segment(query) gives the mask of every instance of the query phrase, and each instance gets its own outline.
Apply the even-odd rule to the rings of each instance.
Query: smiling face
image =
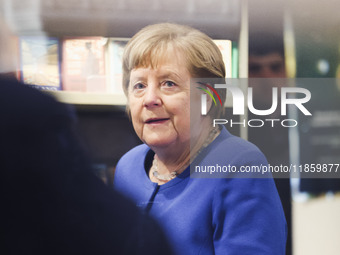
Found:
[[[131,71],[129,88],[128,89],[128,97],[129,107],[134,128],[139,138],[153,149],[157,149],[164,148],[168,150],[190,149],[190,80],[191,76],[186,66],[186,62],[183,55],[171,49],[158,64],[156,67],[144,67],[136,68]]]

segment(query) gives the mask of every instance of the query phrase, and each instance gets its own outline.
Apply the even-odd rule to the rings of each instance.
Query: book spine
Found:
[[[68,91],[98,92],[106,92],[107,88],[106,72],[105,67],[105,51],[107,39],[100,37],[90,37],[86,38],[66,38],[63,40],[62,63],[63,90]]]
[[[46,37],[22,37],[19,39],[20,57],[20,78],[23,83],[27,84],[39,89],[46,90],[61,90],[60,67],[59,48],[60,46],[58,38]]]

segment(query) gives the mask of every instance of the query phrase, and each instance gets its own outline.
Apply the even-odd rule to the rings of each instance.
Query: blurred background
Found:
[[[103,181],[111,186],[115,166],[120,157],[131,148],[140,143],[125,112],[126,100],[121,88],[121,54],[128,39],[144,26],[160,22],[172,22],[190,25],[203,31],[216,41],[225,59],[228,78],[307,78],[320,79],[316,85],[295,84],[308,88],[312,95],[310,106],[313,116],[309,119],[290,111],[289,116],[299,118],[299,126],[295,128],[278,128],[260,132],[247,128],[235,128],[230,131],[255,143],[266,155],[271,164],[340,163],[340,81],[340,2],[336,0],[317,1],[313,0],[222,0],[141,0],[137,1],[129,0],[0,0],[1,33],[0,38],[0,72],[16,77],[27,85],[41,90],[74,107],[78,116],[78,131],[93,156],[95,164],[94,169]],[[276,180],[290,229],[287,254],[302,255],[326,254],[331,255],[340,254],[340,184],[339,179],[312,179],[299,177],[290,179]],[[267,88],[262,88],[255,103],[265,106]],[[226,106],[226,114],[231,118],[230,97]],[[246,114],[242,116],[231,116],[239,120],[252,118]]]

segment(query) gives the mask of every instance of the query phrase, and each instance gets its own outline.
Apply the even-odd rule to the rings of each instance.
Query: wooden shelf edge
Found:
[[[76,105],[87,105],[91,106],[92,105],[115,106],[125,106],[127,102],[126,98],[124,94],[103,93],[87,92],[83,92],[63,91],[46,91],[46,93],[54,97],[59,101],[63,103],[71,104]]]

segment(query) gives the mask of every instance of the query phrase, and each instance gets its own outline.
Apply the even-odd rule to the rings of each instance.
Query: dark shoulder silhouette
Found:
[[[91,164],[75,133],[73,128],[75,117],[69,107],[38,91],[13,80],[0,77],[0,165],[2,185],[2,228],[4,236],[1,254],[171,254],[169,247],[161,231],[154,221],[137,211],[134,205],[108,187],[92,173]]]

